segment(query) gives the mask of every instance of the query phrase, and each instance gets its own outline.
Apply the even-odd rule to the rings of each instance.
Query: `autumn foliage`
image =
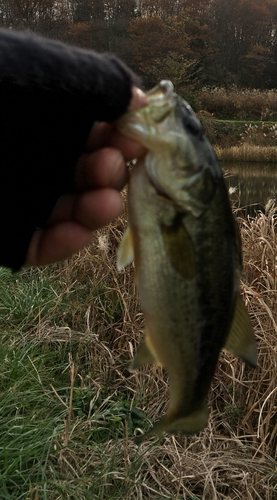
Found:
[[[12,29],[26,29],[73,44],[101,51],[110,51],[121,57],[141,75],[147,88],[153,85],[161,78],[171,78],[178,91],[184,93],[187,88],[201,88],[205,86],[221,86],[227,87],[234,84],[240,87],[267,89],[274,88],[276,79],[277,43],[277,3],[270,0],[172,0],[23,0],[0,0],[0,26]]]

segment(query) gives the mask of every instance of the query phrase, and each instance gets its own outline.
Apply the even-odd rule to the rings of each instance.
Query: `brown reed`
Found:
[[[94,410],[93,402],[103,393],[103,406],[111,399],[120,400],[122,394],[154,420],[164,412],[168,403],[168,391],[167,376],[160,368],[148,366],[129,376],[126,367],[136,348],[144,325],[134,284],[134,274],[132,265],[119,274],[115,266],[117,247],[126,223],[124,216],[109,227],[96,233],[91,247],[73,258],[60,271],[60,276],[71,282],[86,283],[90,292],[81,309],[75,312],[75,328],[55,326],[47,319],[36,328],[26,334],[36,342],[53,346],[77,341],[78,347],[74,376],[82,381],[81,388],[93,390],[95,395],[86,418],[74,420],[70,429],[68,420],[58,443],[60,460],[51,467],[58,468],[67,483],[92,485],[97,498],[103,499],[122,498],[114,495],[117,490],[124,491],[124,498],[131,500],[144,499],[231,500],[277,500],[277,494],[277,398],[277,310],[276,279],[277,275],[276,226],[276,206],[270,201],[265,212],[253,217],[237,217],[240,226],[243,244],[244,268],[241,290],[249,312],[257,338],[259,354],[257,369],[250,368],[241,361],[222,351],[209,396],[211,413],[208,427],[197,436],[187,437],[181,435],[169,436],[144,442],[138,450],[131,437],[125,436],[96,445],[83,438],[97,425],[100,409]],[[83,316],[85,321],[76,321]]]

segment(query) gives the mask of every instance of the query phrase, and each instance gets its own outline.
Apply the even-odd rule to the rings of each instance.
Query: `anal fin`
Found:
[[[238,291],[237,295],[233,318],[229,334],[226,342],[223,348],[232,354],[241,358],[254,367],[257,365],[257,348],[253,330],[247,310],[241,296]]]
[[[160,364],[155,355],[151,349],[147,340],[147,331],[145,337],[143,337],[139,345],[134,359],[130,365],[128,370],[132,373],[139,368],[145,365],[146,364],[153,364],[160,365]]]

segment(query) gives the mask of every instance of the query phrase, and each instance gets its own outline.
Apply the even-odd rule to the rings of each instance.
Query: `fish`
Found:
[[[166,414],[147,432],[135,439],[139,445],[144,439],[163,432],[174,433],[181,432],[187,435],[198,433],[207,425],[209,413],[207,402],[208,393],[221,349],[225,349],[255,367],[257,363],[257,346],[249,316],[239,289],[240,278],[242,270],[242,257],[240,233],[231,208],[228,194],[221,169],[211,145],[190,105],[175,93],[173,85],[169,80],[164,80],[147,93],[149,105],[136,111],[130,111],[117,120],[116,127],[120,132],[147,147],[147,152],[132,169],[128,186],[128,226],[118,250],[117,265],[119,271],[134,260],[136,285],[145,322],[145,332],[135,357],[130,366],[131,373],[147,363],[161,366],[168,372],[170,400]]]

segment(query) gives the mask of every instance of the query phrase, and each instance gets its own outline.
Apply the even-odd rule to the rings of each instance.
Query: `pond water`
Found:
[[[226,183],[230,191],[230,197],[235,206],[242,209],[244,213],[254,215],[256,210],[264,210],[265,205],[269,199],[275,199],[277,203],[277,164],[271,163],[262,163],[240,162],[230,163],[222,162],[221,167],[226,177]]]

